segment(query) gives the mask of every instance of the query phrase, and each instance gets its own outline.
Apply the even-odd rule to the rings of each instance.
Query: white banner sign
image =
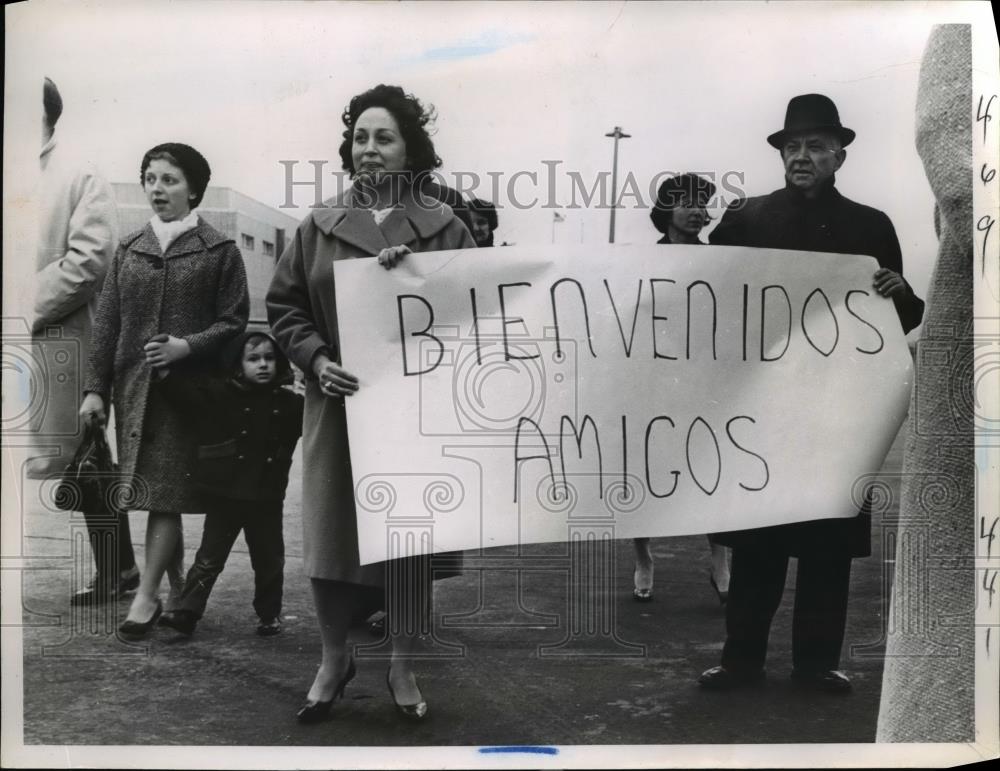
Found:
[[[334,263],[343,365],[360,378],[360,390],[346,402],[362,564],[383,560],[404,548],[422,553],[516,544],[573,540],[585,530],[613,538],[691,534],[855,515],[861,501],[858,479],[879,468],[907,411],[912,362],[893,305],[871,288],[877,261],[869,257],[710,246],[602,247],[561,248],[513,247],[409,255],[390,272],[371,259]]]

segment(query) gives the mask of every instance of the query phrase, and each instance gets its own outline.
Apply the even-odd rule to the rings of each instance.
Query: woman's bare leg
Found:
[[[319,579],[311,579],[313,597],[319,623],[322,643],[322,655],[321,662],[307,696],[308,701],[329,701],[348,669],[350,662],[350,652],[347,641],[358,590],[353,584]]]
[[[387,577],[387,620],[393,647],[388,678],[395,700],[399,705],[410,706],[418,704],[423,701],[413,668],[413,653],[420,635],[429,633],[432,589],[430,558],[425,557],[398,559],[388,564]]]
[[[722,545],[714,542],[709,538],[711,553],[711,575],[719,592],[723,593],[727,593],[729,589],[730,579],[729,554],[729,549]]]
[[[654,567],[649,538],[634,538],[633,542],[635,554],[634,589],[638,591],[652,591]]]
[[[145,564],[136,593],[129,610],[127,620],[141,623],[149,620],[155,610],[161,580],[169,565],[174,561],[178,545],[182,543],[181,514],[174,512],[150,511],[147,520],[145,544]]]

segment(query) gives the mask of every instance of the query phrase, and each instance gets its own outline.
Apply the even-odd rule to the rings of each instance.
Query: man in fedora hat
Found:
[[[719,542],[732,547],[731,581],[726,614],[727,636],[720,665],[701,674],[698,684],[707,689],[722,690],[762,682],[771,620],[782,599],[789,557],[798,558],[793,625],[793,679],[802,685],[832,692],[850,691],[850,679],[838,668],[844,634],[852,558],[870,555],[870,514],[867,502],[855,518],[816,520],[716,535]],[[881,267],[873,275],[873,287],[881,296],[892,298],[905,333],[920,324],[924,305],[902,276],[902,255],[893,225],[885,213],[845,198],[835,187],[835,173],[846,160],[846,147],[855,139],[855,132],[841,124],[836,105],[825,95],[809,94],[794,97],[788,104],[784,128],[768,136],[767,142],[780,152],[786,179],[785,188],[730,205],[709,241],[714,244],[872,255]]]

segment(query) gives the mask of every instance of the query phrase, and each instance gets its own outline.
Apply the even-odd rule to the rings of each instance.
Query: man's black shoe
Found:
[[[98,605],[116,599],[128,592],[137,589],[140,579],[138,567],[134,566],[120,575],[116,586],[102,585],[96,575],[86,588],[75,593],[71,598],[71,605],[76,606]]]
[[[806,671],[792,670],[791,679],[803,687],[834,693],[846,693],[852,691],[852,686],[848,677],[842,671],[834,670]]]
[[[731,670],[721,665],[709,669],[702,673],[698,680],[699,686],[709,690],[731,690],[737,688],[747,687],[761,684],[766,676],[763,668],[746,671]]]

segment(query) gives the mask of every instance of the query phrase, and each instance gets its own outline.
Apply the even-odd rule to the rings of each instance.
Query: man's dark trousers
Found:
[[[732,550],[731,579],[726,611],[727,638],[722,655],[722,665],[731,671],[752,672],[764,667],[771,623],[783,595],[789,556],[784,551],[737,547]],[[798,558],[793,618],[793,667],[799,673],[812,673],[838,669],[846,622],[851,565],[851,556],[826,557],[809,555]]]
[[[133,570],[136,566],[127,511],[102,507],[96,511],[83,511],[94,559],[97,578],[96,588],[100,590],[109,590],[116,591],[122,572]]]

